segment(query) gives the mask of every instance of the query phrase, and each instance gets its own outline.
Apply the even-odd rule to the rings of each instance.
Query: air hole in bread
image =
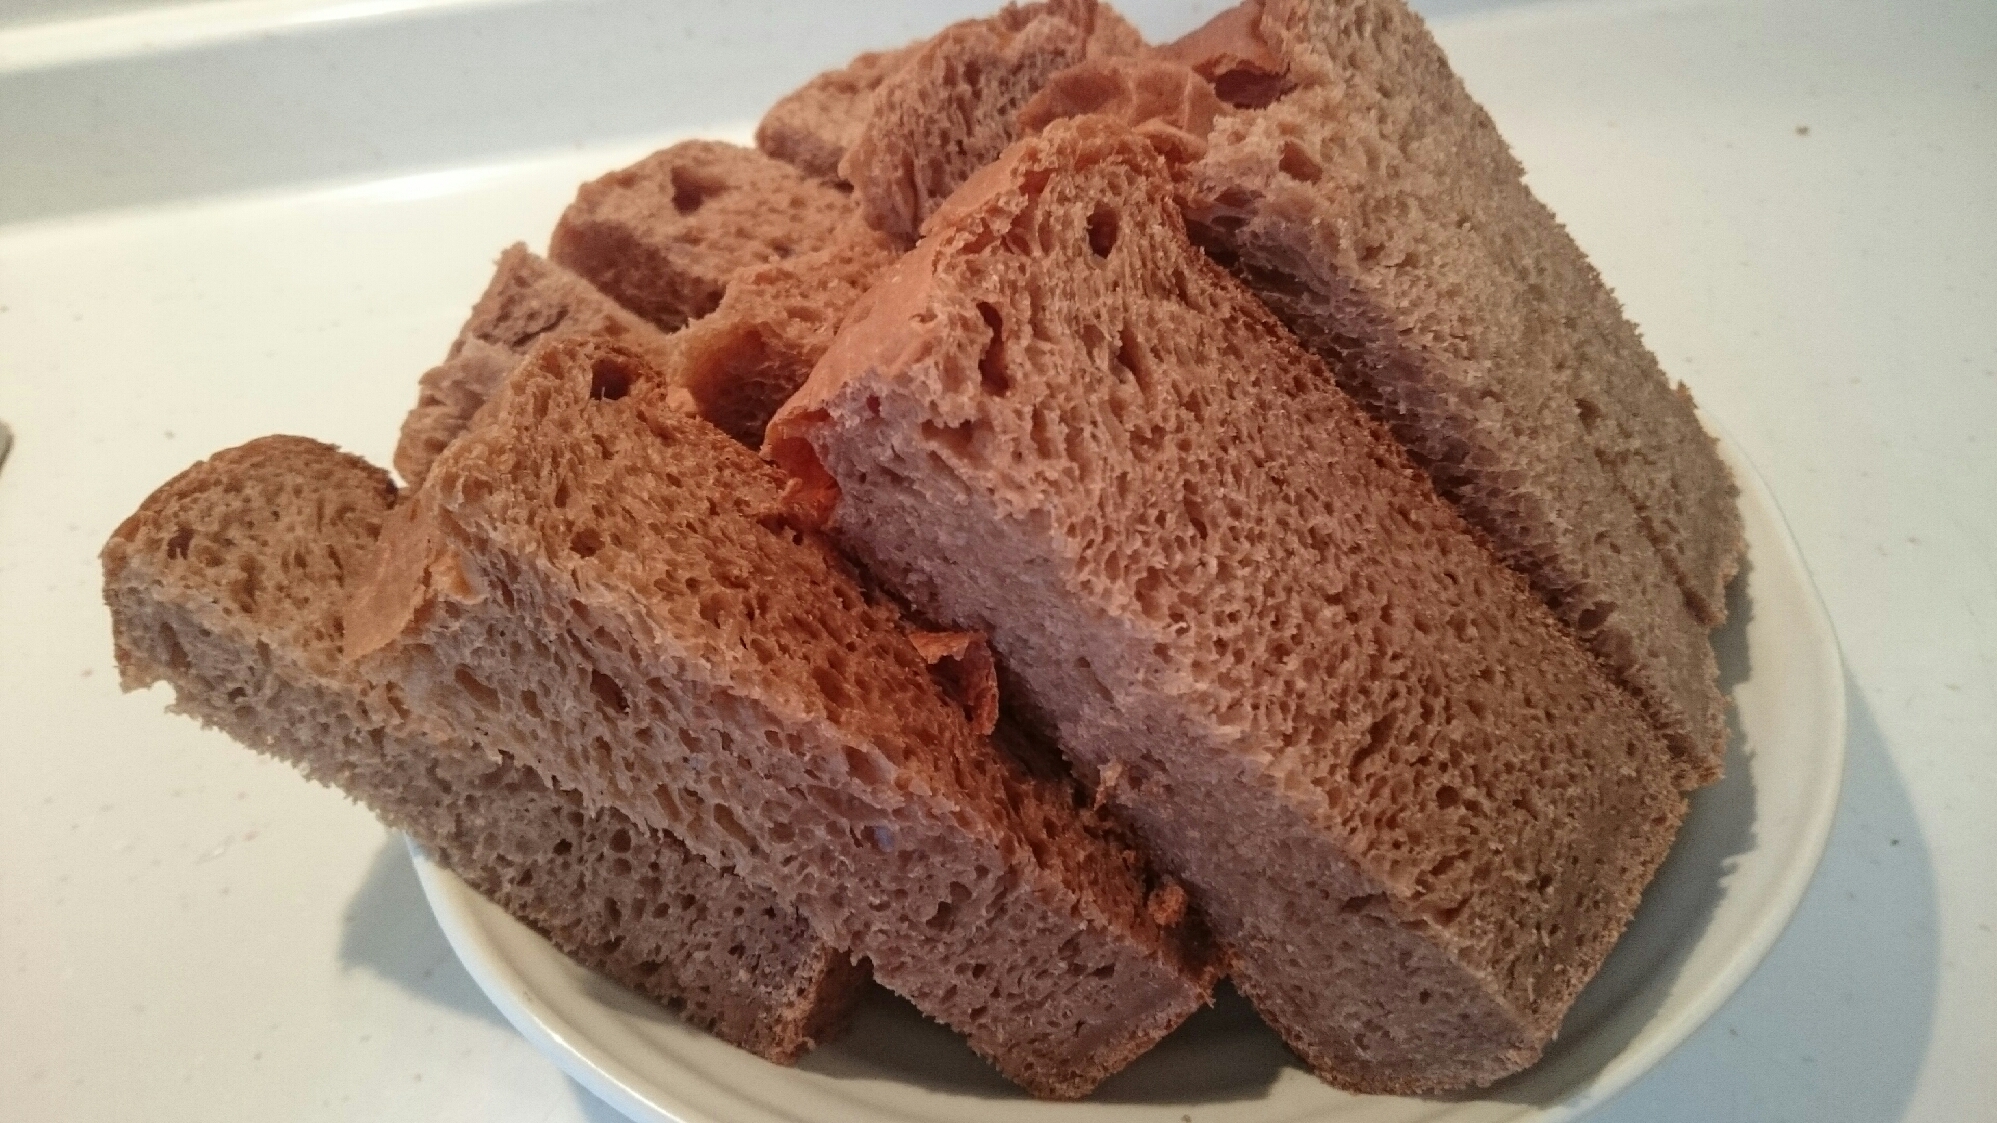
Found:
[[[973,449],[978,425],[975,420],[968,420],[956,425],[941,425],[925,420],[920,428],[925,439],[933,446],[946,448],[962,460],[976,461]]]
[[[629,712],[629,703],[624,691],[615,679],[599,671],[591,670],[591,690],[607,708],[621,714]]]
[[[1383,892],[1356,896],[1350,898],[1341,903],[1339,910],[1341,914],[1351,915],[1369,912],[1384,904],[1387,898]]]
[[[1152,371],[1150,357],[1133,330],[1126,324],[1120,331],[1117,361],[1129,373],[1142,392],[1148,392],[1152,381]]]
[[[592,379],[590,394],[591,399],[613,401],[621,399],[628,394],[634,380],[634,372],[624,363],[613,357],[606,356],[596,359],[592,366]]]
[[[885,783],[888,778],[888,769],[885,763],[875,754],[861,747],[849,745],[844,748],[843,753],[848,772],[857,780],[869,785],[877,785]]]
[[[951,902],[945,901],[938,904],[933,914],[927,919],[926,924],[930,929],[937,931],[946,931],[950,926],[954,910]]]
[[[194,532],[191,528],[180,528],[167,543],[166,553],[168,557],[175,560],[186,559]]]
[[[1216,75],[1213,80],[1214,91],[1220,100],[1237,108],[1256,109],[1267,107],[1282,96],[1284,84],[1283,76],[1242,66]]]
[[[716,826],[752,854],[759,852],[760,848],[728,806],[717,803],[712,805],[711,814]]]
[[[1575,619],[1575,629],[1584,636],[1590,635],[1601,628],[1606,622],[1615,609],[1613,604],[1604,602],[1595,604],[1584,610]]]
[[[469,668],[461,664],[456,669],[453,676],[455,682],[480,708],[489,710],[497,708],[499,701],[498,693],[491,687],[476,677]]]
[[[673,191],[671,204],[680,215],[695,214],[707,201],[726,190],[725,184],[684,165],[675,165],[670,170],[669,176]]]
[[[985,392],[994,397],[1005,396],[1011,385],[1004,345],[1004,327],[1002,318],[996,307],[987,302],[979,302],[976,308],[992,333],[979,361],[981,383]]]
[[[836,711],[844,709],[850,705],[851,699],[843,678],[831,668],[822,666],[812,668],[811,677],[823,695],[828,705]]]
[[[1090,215],[1087,221],[1087,238],[1092,251],[1098,258],[1107,258],[1114,249],[1119,235],[1120,216],[1114,208],[1099,205]]]
[[[603,546],[602,534],[592,526],[579,529],[571,536],[570,551],[579,558],[592,558]]]
[[[1316,160],[1296,140],[1285,141],[1278,165],[1282,174],[1292,179],[1306,183],[1316,183],[1322,178],[1323,170]]]

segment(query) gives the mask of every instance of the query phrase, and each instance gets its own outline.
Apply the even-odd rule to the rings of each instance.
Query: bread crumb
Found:
[[[1795,134],[1800,137],[1806,137],[1810,135],[1810,127],[1807,125],[1798,125],[1795,129]]]

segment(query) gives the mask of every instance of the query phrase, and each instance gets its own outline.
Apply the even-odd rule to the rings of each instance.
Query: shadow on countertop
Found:
[[[1837,817],[1819,870],[1790,925],[1760,967],[1698,1033],[1596,1117],[1602,1123],[1663,1123],[1676,1120],[1793,1118],[1832,1123],[1902,1119],[1932,1040],[1939,983],[1938,896],[1932,861],[1906,786],[1861,687],[1847,674],[1848,735],[1846,773]]]
[[[508,1023],[460,963],[436,921],[420,885],[402,836],[390,833],[375,856],[365,878],[346,908],[340,950],[343,967],[368,971],[425,1001],[505,1027]]]

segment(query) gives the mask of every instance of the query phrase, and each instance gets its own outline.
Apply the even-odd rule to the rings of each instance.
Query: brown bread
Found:
[[[392,481],[367,463],[305,438],[271,437],[218,454],[165,484],[115,533],[103,552],[105,588],[123,684],[134,690],[165,680],[176,690],[176,708],[365,802],[389,827],[406,832],[477,889],[584,964],[680,1010],[689,1021],[778,1063],[788,1063],[841,1027],[867,976],[775,896],[691,854],[670,836],[608,809],[587,814],[576,792],[555,787],[509,758],[406,719],[393,688],[361,677],[340,656],[347,583],[363,571],[396,495]]]
[[[1149,883],[1136,850],[1062,785],[1036,779],[978,734],[933,678],[894,610],[873,601],[830,550],[786,524],[781,507],[785,476],[712,427],[675,409],[668,380],[626,349],[587,339],[539,344],[472,426],[434,465],[423,487],[385,533],[377,571],[349,608],[347,651],[410,691],[410,703],[579,789],[589,807],[614,807],[793,899],[819,930],[870,961],[878,979],[961,1033],[1005,1074],[1039,1096],[1078,1097],[1148,1048],[1208,998],[1212,971],[1198,924],[1152,911],[1173,889]]]
[[[1051,75],[1088,57],[1134,54],[1144,48],[1140,34],[1107,5],[1093,0],[1050,0],[1044,3],[1010,4],[992,17],[954,24],[918,47],[899,69],[878,83],[869,100],[865,124],[849,143],[838,171],[851,186],[866,221],[904,246],[912,245],[926,217],[976,170],[994,159],[1017,134],[1016,114]]]
[[[666,334],[611,301],[583,279],[516,244],[501,253],[493,277],[451,347],[445,362],[425,373],[420,382],[418,403],[405,418],[394,457],[396,470],[410,487],[419,486],[431,462],[465,427],[530,345],[545,336],[594,335],[621,340],[655,363],[671,363],[674,345]]]
[[[1248,282],[1372,414],[1387,423],[1445,494],[1629,688],[1673,745],[1688,788],[1717,778],[1726,733],[1708,630],[1724,620],[1726,588],[1745,549],[1733,484],[1682,387],[1674,388],[1570,236],[1524,184],[1521,170],[1484,110],[1473,101],[1420,19],[1398,0],[1250,0],[1165,51],[1203,73],[1238,111],[1218,120],[1185,188],[1194,237]]]
[[[677,352],[665,372],[686,392],[691,408],[706,420],[752,448],[760,447],[769,417],[800,387],[828,346],[846,313],[897,254],[890,240],[855,221],[826,248],[781,261],[745,269],[731,276],[726,293],[716,311],[688,326],[676,338]]]
[[[857,207],[844,192],[760,151],[722,142],[699,140],[680,143],[584,185],[553,231],[549,257],[585,279],[618,304],[669,332],[714,310],[721,300],[728,279],[736,270],[815,251],[830,243]]]
[[[823,72],[773,105],[760,121],[754,138],[758,149],[795,167],[807,175],[830,182],[843,183],[838,170],[841,159],[861,133],[869,113],[874,92],[884,80],[900,69],[923,44],[917,43],[891,51],[862,53],[843,67]]]
[[[800,477],[792,508],[816,513],[875,574],[938,623],[989,633],[1013,701],[1051,730],[1099,795],[1126,815],[1231,946],[1236,984],[1324,1078],[1357,1091],[1415,1092],[1489,1083],[1533,1061],[1627,922],[1684,813],[1667,748],[1634,704],[1454,512],[1384,429],[1364,414],[1247,290],[1188,241],[1164,161],[1139,136],[1099,116],[1055,123],[967,183],[856,312],[807,385],[771,423],[769,451]]]

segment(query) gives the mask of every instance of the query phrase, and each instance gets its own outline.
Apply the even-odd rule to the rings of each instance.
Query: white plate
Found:
[[[1656,1063],[1718,1008],[1760,961],[1791,916],[1815,868],[1832,822],[1842,772],[1846,717],[1843,674],[1835,636],[1776,504],[1753,467],[1723,438],[1722,450],[1740,482],[1751,568],[1734,590],[1731,624],[1716,636],[1722,675],[1736,709],[1725,780],[1697,794],[1679,840],[1619,946],[1572,1011],[1540,1065],[1491,1089],[1463,1097],[1359,1097],[1333,1090],[1308,1074],[1240,998],[1228,993],[1083,1103],[1046,1105],[1026,1099],[945,1030],[881,991],[867,1001],[849,1034],[790,1069],[774,1066],[689,1027],[654,1004],[579,967],[411,846],[424,890],[452,946],[484,991],[519,1030],[577,1080],[633,1119],[714,1123],[1042,1120],[1117,1123],[1446,1120],[1450,1123],[1569,1119],[1601,1103]]]

